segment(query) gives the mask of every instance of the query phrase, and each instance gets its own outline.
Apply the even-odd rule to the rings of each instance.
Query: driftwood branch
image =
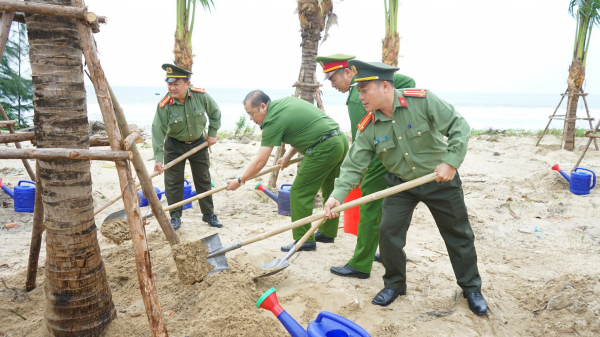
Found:
[[[129,166],[122,162],[116,162],[116,166],[123,198],[127,219],[130,229],[139,285],[152,336],[168,336],[155,284],[145,230],[142,221],[139,207],[137,203],[137,195],[134,189],[135,184]],[[91,30],[86,21],[78,19],[77,24],[81,44],[92,82],[94,86],[100,108],[106,128],[112,150],[116,151],[121,148],[122,136],[117,124],[114,107],[109,91],[109,86],[97,55],[96,44]],[[72,0],[72,4],[82,10],[85,8],[82,0]]]
[[[61,159],[94,160],[120,161],[131,160],[132,156],[131,152],[118,150],[116,151],[94,150],[77,149],[57,148],[31,149],[0,149],[0,159]]]

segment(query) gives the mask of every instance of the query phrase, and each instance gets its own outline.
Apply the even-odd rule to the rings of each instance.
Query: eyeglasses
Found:
[[[256,108],[251,112],[249,114],[247,111],[247,113],[251,118],[255,112],[256,114],[256,112],[260,107],[260,106]]]

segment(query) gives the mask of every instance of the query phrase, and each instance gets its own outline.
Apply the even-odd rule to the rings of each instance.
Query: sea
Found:
[[[467,120],[472,129],[484,130],[490,128],[497,129],[543,130],[548,122],[548,117],[553,114],[561,98],[560,93],[552,94],[507,94],[453,93],[435,92],[438,96],[454,106],[457,111]],[[166,87],[129,87],[121,86],[113,89],[124,111],[128,122],[150,131],[157,105],[166,93]],[[233,88],[206,88],[206,92],[210,94],[218,104],[222,113],[222,123],[221,130],[234,130],[236,122],[246,114],[242,102],[247,93],[253,89]],[[337,122],[343,131],[349,131],[351,127],[345,103],[347,95],[331,89],[323,89],[322,96],[325,112]],[[88,112],[89,120],[103,120],[92,86],[86,87],[87,91]],[[600,118],[600,95],[588,95],[586,99],[592,118]],[[294,95],[294,88],[288,89],[261,89],[274,100]],[[586,117],[583,100],[579,99],[578,117]],[[554,119],[549,128],[562,129],[564,121]],[[564,99],[556,114],[564,116],[566,109],[566,99]],[[577,121],[577,127],[589,129],[589,121]]]

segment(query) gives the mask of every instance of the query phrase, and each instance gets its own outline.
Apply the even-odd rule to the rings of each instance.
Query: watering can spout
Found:
[[[14,199],[14,192],[10,188],[6,186],[2,183],[2,179],[0,179],[0,188],[6,192],[10,197]]]
[[[278,201],[278,195],[275,194],[269,190],[263,187],[261,183],[259,181],[255,187],[256,190],[258,190],[262,191],[269,197],[276,202]]]
[[[571,181],[571,177],[563,171],[560,169],[558,164],[556,164],[552,166],[552,170],[554,170],[558,172],[570,183]]]

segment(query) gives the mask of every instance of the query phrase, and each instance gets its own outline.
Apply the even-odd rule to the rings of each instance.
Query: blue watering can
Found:
[[[138,199],[138,203],[139,207],[143,207],[148,206],[149,203],[148,200],[144,195],[142,190],[138,190],[140,191],[137,191]],[[157,195],[159,200],[161,200],[163,194],[165,194],[165,191],[160,191],[160,189],[158,187],[154,187],[154,190]]]
[[[9,188],[7,186],[3,185],[0,179],[0,187],[10,196],[14,199],[14,210],[17,212],[24,212],[31,213],[34,211],[35,197],[35,183],[31,181],[25,180],[19,181],[18,185],[14,187],[14,192]],[[33,184],[33,186],[29,185],[20,185],[23,183]]]
[[[590,190],[594,188],[596,184],[596,176],[594,172],[588,169],[582,168],[579,167],[572,171],[570,176],[562,171],[556,163],[551,169],[558,172],[569,182],[570,186],[570,192],[577,195],[586,195],[590,193]],[[579,171],[586,171],[592,173],[590,174],[583,172],[577,172]]]
[[[256,303],[256,307],[271,311],[279,320],[289,333],[291,337],[371,337],[369,333],[355,323],[343,317],[330,312],[324,311],[320,312],[316,319],[310,322],[306,330],[289,315],[280,305],[277,298],[275,289],[271,288],[262,295]]]
[[[262,191],[273,200],[278,203],[278,214],[286,216],[291,216],[290,197],[291,184],[283,184],[278,191],[277,195],[273,193],[269,190],[264,188],[260,182],[255,186],[256,190]]]

